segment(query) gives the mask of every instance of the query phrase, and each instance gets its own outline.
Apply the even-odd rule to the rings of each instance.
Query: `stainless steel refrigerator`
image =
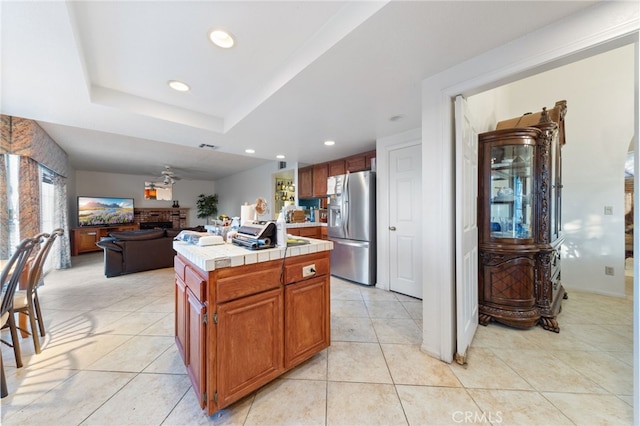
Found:
[[[328,237],[334,244],[334,248],[331,253],[331,271],[332,275],[348,280],[367,285],[376,285],[376,197],[375,172],[363,171],[328,178],[328,217],[327,221]]]

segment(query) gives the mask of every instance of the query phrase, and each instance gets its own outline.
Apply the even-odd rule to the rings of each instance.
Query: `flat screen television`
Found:
[[[78,224],[80,227],[93,226],[104,226],[130,224],[134,223],[134,198],[98,197],[78,196]]]

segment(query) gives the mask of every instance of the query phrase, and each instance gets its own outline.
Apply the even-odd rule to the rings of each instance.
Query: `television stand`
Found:
[[[101,227],[84,227],[71,229],[71,255],[76,256],[83,253],[97,251],[103,250],[95,244],[103,238],[107,237],[109,233],[114,232],[132,230],[136,230],[139,228],[137,224],[131,224],[129,225],[117,225]]]

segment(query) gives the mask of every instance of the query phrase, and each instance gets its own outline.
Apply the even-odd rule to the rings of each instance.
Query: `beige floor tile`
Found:
[[[397,293],[381,290],[375,287],[352,284],[359,287],[362,297],[366,301],[398,301]]]
[[[156,297],[152,300],[148,300],[148,303],[141,307],[137,312],[152,312],[169,313],[173,313],[175,308],[175,302],[173,299],[166,296],[159,296],[161,297]]]
[[[330,286],[330,296],[332,300],[363,300],[363,298],[359,288],[356,284],[346,282],[335,277],[331,277]]]
[[[76,338],[68,339],[61,343],[54,342],[39,354],[30,358],[27,364],[29,368],[48,368],[71,369],[85,369],[99,359],[105,356],[129,340],[132,336],[116,335],[78,335]]]
[[[497,413],[484,413],[474,402],[465,389],[460,388],[396,385],[397,391],[405,413],[410,425],[450,425],[473,424],[488,424],[489,416]],[[490,417],[495,420],[498,417]]]
[[[461,387],[461,384],[452,371],[449,365],[430,356],[420,351],[419,345],[382,344],[381,347],[388,366],[395,384],[403,384],[433,386]]]
[[[423,317],[423,305],[422,301],[400,301],[409,314],[413,319],[422,321]]]
[[[407,421],[404,414],[394,386],[376,383],[349,383],[329,381],[327,395],[327,420],[326,424],[331,426],[336,425],[354,426],[363,425],[369,426],[374,425],[406,425]]]
[[[142,308],[149,303],[148,297],[134,297],[128,296],[104,309],[111,311],[117,311],[132,312]],[[158,297],[154,296],[150,299],[155,299]]]
[[[328,348],[328,380],[339,381],[377,383],[393,383],[382,352],[378,343],[342,342],[335,342]]]
[[[535,391],[497,390],[469,389],[468,392],[480,408],[482,412],[491,414],[495,420],[493,424],[508,425],[574,425],[569,419],[548,400],[539,393]]]
[[[140,333],[147,328],[166,317],[166,313],[152,312],[141,312],[137,311],[128,314],[118,320],[97,329],[95,333],[114,334],[118,334],[135,335]]]
[[[593,347],[597,347],[599,350],[610,351],[626,351],[633,350],[633,344],[632,335],[621,335],[619,326],[615,329],[619,332],[613,332],[610,326],[583,324],[570,324],[565,327],[566,330],[571,332],[575,336]]]
[[[382,300],[364,300],[368,311],[371,318],[388,319],[394,318],[411,319],[411,317],[400,301]]]
[[[464,366],[456,363],[451,364],[451,370],[466,388],[503,389],[507,389],[534,390],[526,381],[495,354],[494,350],[481,348],[472,348],[468,351],[467,362]]]
[[[605,389],[574,368],[568,363],[554,356],[550,352],[541,350],[505,350],[501,351],[495,350],[496,355],[528,382],[533,388],[539,391],[556,391],[582,393],[606,393]]]
[[[166,418],[191,385],[187,375],[147,374],[143,373],[137,375],[88,417],[82,425],[159,425]]]
[[[175,316],[173,312],[167,314],[156,322],[140,332],[139,335],[158,336],[175,336]]]
[[[185,426],[208,425],[223,426],[242,425],[243,426],[256,394],[252,394],[219,411],[211,416],[207,416],[206,411],[199,406],[196,396],[190,388],[162,424],[164,426]]]
[[[379,343],[417,344],[422,343],[422,333],[413,319],[405,319],[396,318],[392,319],[372,319],[372,323],[378,339]]]
[[[337,317],[331,316],[331,338],[332,342],[341,341],[370,342],[376,342],[378,341],[370,318],[349,318]]]
[[[569,418],[573,422],[578,425],[629,425],[633,424],[633,408],[623,401],[612,395],[577,394],[573,393],[543,393],[543,396],[551,402]]]
[[[479,325],[472,342],[472,346],[476,347],[502,349],[541,349],[540,344],[533,339],[527,337],[535,332],[533,329],[523,330],[508,327],[498,323],[491,323],[486,326]]]
[[[605,352],[565,351],[567,352],[553,352],[554,356],[562,360],[591,380],[612,393],[620,395],[633,395],[633,366],[623,362]]]
[[[335,299],[331,301],[331,313],[332,317],[357,318],[370,318],[366,307],[364,301],[360,300],[337,300]]]
[[[57,340],[59,336],[66,336],[70,334],[99,334],[111,329],[111,325],[115,322],[129,315],[129,312],[123,311],[112,311],[105,309],[99,309],[81,313],[64,322],[58,322],[51,327],[46,331],[52,336],[52,340]]]
[[[556,350],[560,351],[567,350],[596,350],[596,347],[582,339],[577,335],[573,333],[569,325],[560,324],[561,329],[560,333],[551,332],[540,327],[535,327],[525,331],[526,338],[530,343],[538,348],[542,348],[550,350]]]
[[[633,366],[634,358],[633,351],[628,351],[630,352],[605,352],[609,355],[621,361],[630,366]]]
[[[325,349],[308,360],[297,366],[282,376],[283,378],[292,379],[317,380],[327,380],[328,368],[328,349]]]
[[[169,348],[154,360],[142,371],[145,373],[154,373],[177,374],[187,374],[184,363],[175,345],[170,345]]]
[[[278,379],[265,386],[258,391],[252,404],[244,424],[248,426],[253,425],[325,425],[325,404],[321,403],[326,399],[327,387],[327,381],[320,381]]]
[[[30,404],[41,399],[48,392],[73,376],[78,373],[78,370],[54,369],[32,369],[23,368],[14,370],[6,376],[8,392],[8,396],[1,400],[1,413],[2,417],[0,423],[8,425],[7,420],[14,414],[24,409]]]
[[[90,370],[119,371],[139,372],[143,370],[147,367],[167,350],[171,345],[175,345],[174,338],[170,337],[156,336],[137,336],[132,338],[114,350],[85,368]]]
[[[2,425],[76,425],[81,423],[128,383],[133,379],[134,375],[130,373],[80,371],[49,392],[41,396],[35,401],[7,418]],[[109,424],[105,418],[101,424]],[[144,394],[149,394],[146,388]]]

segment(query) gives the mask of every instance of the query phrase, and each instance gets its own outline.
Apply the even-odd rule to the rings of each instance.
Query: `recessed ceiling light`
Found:
[[[169,80],[167,84],[173,89],[177,91],[184,92],[186,92],[190,90],[190,86],[185,83],[177,80]]]
[[[255,152],[255,150],[253,149],[245,149],[245,153],[252,154],[256,153]]]
[[[209,33],[209,37],[210,41],[219,47],[224,48],[230,48],[234,46],[235,41],[232,35],[226,31],[222,30],[214,30]]]
[[[324,145],[328,146],[332,146],[335,145],[335,141],[329,140],[328,140],[324,142]]]
[[[279,154],[275,156],[277,157],[275,158],[280,159],[284,159],[286,158],[285,155]]]

